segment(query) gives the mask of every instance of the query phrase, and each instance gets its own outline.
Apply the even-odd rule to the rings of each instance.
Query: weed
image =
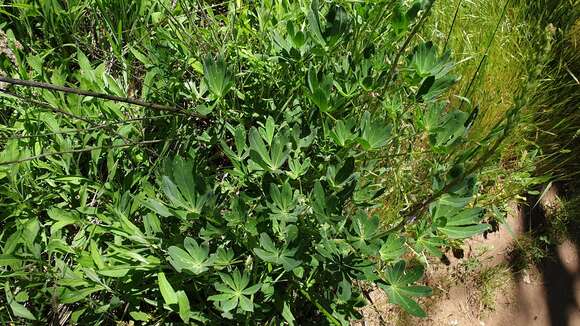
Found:
[[[496,299],[499,294],[507,290],[507,287],[511,284],[512,274],[509,266],[501,264],[493,267],[486,268],[478,272],[476,279],[476,288],[478,292],[477,299],[485,310],[495,310],[496,304]]]

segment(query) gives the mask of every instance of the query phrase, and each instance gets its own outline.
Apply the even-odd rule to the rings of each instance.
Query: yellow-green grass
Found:
[[[460,94],[465,94],[474,74],[478,71],[477,76],[467,95],[471,102],[472,107],[479,106],[479,115],[471,131],[471,135],[475,141],[486,135],[490,128],[505,117],[505,113],[513,104],[514,95],[525,81],[526,71],[524,62],[529,51],[521,37],[525,33],[526,25],[521,19],[521,7],[514,5],[512,1],[507,5],[505,15],[501,15],[507,0],[444,0],[436,2],[431,21],[432,38],[438,39],[440,44],[445,44],[447,39],[447,49],[451,50],[456,61],[464,61],[456,67],[455,73],[462,77],[456,87]],[[485,55],[482,66],[478,69]],[[452,19],[457,12],[455,21]]]

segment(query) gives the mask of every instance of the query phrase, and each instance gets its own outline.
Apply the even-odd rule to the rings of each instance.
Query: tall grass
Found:
[[[457,59],[464,62],[456,68],[456,73],[463,77],[455,88],[462,94],[467,95],[471,102],[471,107],[479,107],[479,113],[471,132],[471,136],[475,139],[479,139],[484,136],[491,126],[504,118],[506,112],[514,103],[514,95],[526,81],[525,60],[525,52],[518,36],[522,35],[525,25],[520,21],[521,9],[513,4],[508,0],[443,0],[436,3],[434,9],[432,37],[439,39],[440,43],[447,44],[447,48],[452,50]],[[473,77],[475,76],[473,85],[469,87]],[[504,6],[507,10],[504,16]],[[465,93],[469,88],[469,94]],[[456,17],[454,21],[451,17]]]

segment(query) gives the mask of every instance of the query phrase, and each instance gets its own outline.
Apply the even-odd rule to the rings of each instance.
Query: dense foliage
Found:
[[[0,49],[2,75],[170,105],[140,106],[67,92],[1,85],[0,220],[0,269],[5,295],[1,298],[0,321],[56,321],[89,324],[134,320],[146,322],[302,324],[325,321],[341,325],[359,317],[356,308],[365,304],[365,291],[372,283],[385,291],[390,301],[416,316],[426,316],[415,298],[431,294],[430,288],[420,285],[426,256],[437,255],[455,241],[484,232],[486,211],[473,203],[478,191],[477,172],[486,165],[514,121],[521,102],[481,140],[474,144],[465,136],[478,113],[465,98],[461,110],[450,102],[449,90],[457,80],[451,54],[415,36],[433,4],[428,0],[407,1],[313,2],[266,1],[212,4],[183,1],[94,1],[0,1],[0,29],[5,32],[6,49]]]

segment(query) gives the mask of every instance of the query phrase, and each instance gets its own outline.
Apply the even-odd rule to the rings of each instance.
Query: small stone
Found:
[[[524,269],[523,274],[524,274],[522,279],[524,283],[529,284],[531,284],[531,280],[529,275],[526,269],[525,271]]]

